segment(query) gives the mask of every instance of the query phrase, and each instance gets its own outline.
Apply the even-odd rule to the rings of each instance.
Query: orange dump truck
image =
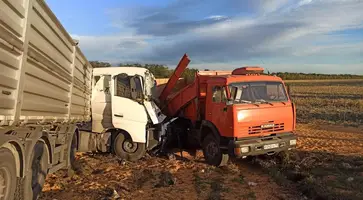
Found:
[[[275,76],[263,75],[263,68],[257,67],[244,67],[236,69],[231,72],[224,72],[202,71],[197,73],[193,82],[176,92],[172,92],[180,77],[190,61],[187,55],[184,55],[173,74],[164,87],[159,97],[160,104],[164,113],[171,117],[177,117],[174,126],[178,126],[183,130],[181,134],[187,138],[187,141],[197,141],[202,148],[205,159],[210,165],[220,166],[227,163],[229,156],[242,157],[260,155],[264,154],[271,155],[283,151],[288,151],[296,147],[296,137],[294,133],[296,122],[296,114],[295,107],[289,96],[284,83],[281,78]]]

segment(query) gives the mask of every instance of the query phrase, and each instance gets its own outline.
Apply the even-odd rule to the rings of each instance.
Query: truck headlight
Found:
[[[249,151],[249,147],[242,147],[240,148],[241,152],[242,153],[248,153]]]
[[[243,120],[243,118],[244,120],[246,116],[245,115],[243,112],[244,111],[239,111],[237,114],[237,121],[239,122]]]
[[[290,145],[296,145],[296,139],[292,139],[294,140],[290,140]]]

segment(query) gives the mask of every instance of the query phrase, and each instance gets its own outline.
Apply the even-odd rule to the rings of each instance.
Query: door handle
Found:
[[[114,114],[114,116],[119,117],[123,117],[123,114]]]

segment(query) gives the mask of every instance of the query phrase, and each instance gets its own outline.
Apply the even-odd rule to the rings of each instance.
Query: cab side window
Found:
[[[115,91],[115,96],[117,96],[127,98],[131,98],[130,80],[130,77],[125,74],[119,74],[121,75],[117,75],[115,83],[116,84]]]
[[[225,102],[227,101],[227,97],[225,87],[218,86],[214,86],[212,92],[213,92],[212,96],[212,100],[214,103],[218,103]]]

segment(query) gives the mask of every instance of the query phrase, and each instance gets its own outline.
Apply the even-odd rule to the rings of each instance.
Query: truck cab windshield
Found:
[[[264,82],[241,82],[233,83],[229,85],[230,95],[230,99],[231,103],[235,104],[252,103],[262,103],[279,102],[283,102],[287,101],[287,95],[283,85],[281,82],[276,82],[266,81]]]

